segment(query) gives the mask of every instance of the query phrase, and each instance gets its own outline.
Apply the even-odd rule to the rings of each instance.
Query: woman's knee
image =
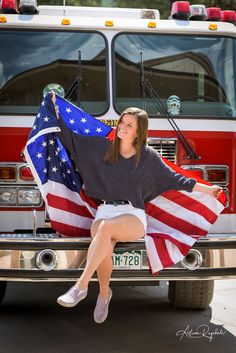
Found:
[[[102,220],[98,228],[97,235],[99,235],[99,237],[109,237],[111,240],[112,229],[112,225],[110,221],[108,220]]]
[[[91,237],[94,238],[96,235],[98,231],[98,229],[102,221],[103,220],[97,220],[93,222],[91,226],[90,233],[91,233]]]

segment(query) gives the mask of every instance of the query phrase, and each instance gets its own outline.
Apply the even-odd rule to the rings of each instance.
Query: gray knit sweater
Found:
[[[134,207],[144,209],[144,203],[153,199],[167,190],[183,190],[191,192],[196,182],[195,179],[188,178],[175,172],[165,164],[155,150],[145,145],[142,149],[140,162],[136,168],[135,156],[128,158],[120,157],[117,163],[104,162],[104,157],[111,142],[104,137],[79,135],[70,130],[60,117],[59,124],[61,131],[56,133],[64,146],[70,153],[77,168],[83,180],[86,195],[97,199],[106,200],[127,200],[131,202]]]

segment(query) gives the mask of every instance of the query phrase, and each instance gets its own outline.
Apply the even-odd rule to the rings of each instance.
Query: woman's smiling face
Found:
[[[118,129],[117,133],[117,137],[118,137],[123,140],[128,140],[132,142],[134,141],[134,140],[137,136],[137,130],[138,124],[137,126],[137,121],[136,117],[132,114],[125,114],[122,118],[117,128]]]

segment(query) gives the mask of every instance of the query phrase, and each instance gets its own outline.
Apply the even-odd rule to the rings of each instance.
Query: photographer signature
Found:
[[[198,326],[195,330],[191,328],[190,327],[189,323],[186,328],[184,330],[180,330],[176,332],[176,336],[178,336],[180,337],[180,341],[184,338],[182,337],[191,338],[201,338],[203,337],[207,339],[211,342],[215,336],[221,335],[225,335],[226,332],[227,331],[222,328],[215,328],[215,330],[214,331],[210,331],[210,329],[208,325],[206,324],[202,324]]]

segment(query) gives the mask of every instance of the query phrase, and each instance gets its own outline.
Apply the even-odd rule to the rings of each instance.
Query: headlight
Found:
[[[35,189],[20,189],[18,192],[18,204],[21,205],[39,205],[41,202],[41,196],[39,190]]]
[[[5,206],[26,206],[30,207],[34,206],[36,207],[40,207],[42,203],[42,198],[40,192],[37,188],[32,188],[6,187],[0,187],[0,206],[4,207]]]
[[[17,197],[17,193],[15,189],[11,188],[1,188],[0,191],[0,205],[12,205],[16,204]]]

